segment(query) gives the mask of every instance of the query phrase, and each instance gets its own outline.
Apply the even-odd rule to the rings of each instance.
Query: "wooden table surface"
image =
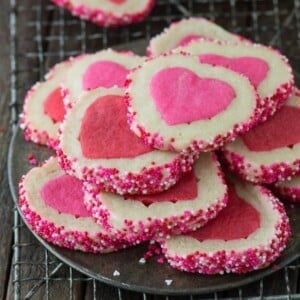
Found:
[[[80,22],[67,13],[52,6],[45,0],[24,0],[15,6],[18,21],[17,28],[17,59],[18,65],[17,100],[21,104],[25,92],[34,82],[40,79],[46,70],[55,63],[71,54],[100,49],[106,46],[120,43],[156,34],[172,19],[177,19],[183,16],[186,9],[208,17],[216,18],[216,21],[234,31],[238,25],[239,33],[263,42],[276,44],[290,57],[294,67],[299,70],[300,65],[299,50],[300,14],[299,1],[263,1],[259,0],[247,1],[177,1],[183,9],[174,8],[166,1],[158,1],[158,5],[147,22],[136,26],[120,29],[106,30],[84,22]],[[11,97],[9,30],[9,18],[12,6],[8,0],[2,0],[0,6],[0,157],[0,299],[12,299],[14,294],[13,283],[13,227],[14,223],[13,212],[13,202],[9,191],[6,165],[8,149],[11,134],[10,123],[11,115],[9,105]],[[60,277],[67,280],[52,281],[49,299],[92,299],[96,289],[98,299],[114,299],[119,297],[118,290],[103,284],[94,282],[74,271],[71,278],[80,278],[72,283],[72,297],[69,297],[70,286],[67,282],[70,277],[70,269],[64,266],[61,270]],[[45,250],[37,244],[35,240],[24,227],[21,232],[23,241],[29,246],[21,254],[21,261],[27,262],[25,269],[20,263],[20,270],[23,278],[39,278],[44,276],[43,261],[45,257]],[[282,271],[277,273],[264,282],[263,295],[282,295],[288,293],[294,294],[298,292],[298,269],[295,264],[287,271]],[[22,288],[20,299],[23,299],[37,282],[28,280]],[[42,283],[40,288],[36,288],[31,299],[45,299],[45,287]],[[123,291],[122,299],[141,299],[141,294]],[[243,295],[254,295],[252,290],[256,289],[258,295],[262,293],[255,285],[250,285]],[[220,293],[221,296],[239,297],[241,292],[236,291],[231,293]],[[286,290],[286,272],[290,272],[289,281],[290,292]],[[42,261],[39,265],[29,267],[29,261]],[[165,299],[158,297],[149,297],[155,299]],[[61,39],[61,35],[65,35],[66,39]],[[284,31],[279,28],[287,27]]]
[[[9,57],[9,24],[8,3],[0,3],[0,45],[1,43],[0,52],[0,216],[1,220],[0,233],[0,299],[4,299],[11,268],[12,242],[12,231],[13,219],[12,208],[13,206],[8,186],[7,169],[6,165],[7,159],[7,154],[10,136],[10,129],[9,125],[10,119],[10,113],[8,104],[10,99],[10,80],[9,76],[10,72]]]

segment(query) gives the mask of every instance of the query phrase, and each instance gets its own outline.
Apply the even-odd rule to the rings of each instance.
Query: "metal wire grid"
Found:
[[[57,8],[45,0],[41,0],[30,6],[26,5],[26,1],[10,0],[10,25],[11,47],[10,57],[11,73],[10,81],[11,87],[11,122],[14,130],[17,125],[19,107],[22,103],[26,91],[35,81],[40,80],[48,69],[55,63],[69,56],[84,52],[88,52],[114,45],[142,38],[150,39],[172,21],[187,16],[200,15],[213,20],[234,32],[242,34],[257,41],[277,46],[289,57],[295,70],[300,69],[300,0],[289,1],[269,0],[162,0],[158,0],[155,8],[150,17],[143,23],[118,29],[97,28],[93,25],[72,17],[65,10]],[[18,299],[52,299],[56,289],[60,288],[60,299],[74,299],[75,292],[80,289],[87,299],[104,299],[108,292],[115,295],[114,299],[171,299],[171,297],[149,295],[130,292],[105,285],[81,274],[60,262],[41,246],[36,241],[21,221],[16,209],[14,209],[13,282],[13,293],[7,297]],[[186,296],[179,299],[300,299],[300,295],[297,289],[297,276],[300,266],[297,260],[289,266],[265,279],[239,289],[200,296]],[[28,253],[35,253],[29,260]],[[296,70],[296,77],[298,82],[300,77]],[[47,31],[51,22],[52,30]],[[51,20],[44,17],[51,15]],[[34,40],[35,47],[31,46]]]

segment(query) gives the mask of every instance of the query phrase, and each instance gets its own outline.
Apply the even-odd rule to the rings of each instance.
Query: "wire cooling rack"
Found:
[[[98,50],[107,47],[143,38],[149,39],[158,33],[170,22],[189,16],[202,16],[213,20],[229,30],[243,35],[256,41],[276,46],[288,56],[294,68],[298,84],[300,76],[297,72],[300,68],[300,0],[288,0],[284,1],[274,0],[174,0],[158,1],[153,11],[146,21],[138,24],[115,29],[100,28],[71,16],[67,11],[56,7],[46,0],[10,0],[10,24],[11,50],[10,54],[11,74],[10,80],[11,88],[11,102],[10,100],[12,126],[17,126],[19,108],[23,101],[26,90],[36,81],[41,79],[47,70],[55,63],[71,55]],[[158,296],[131,292],[108,286],[85,276],[62,263],[54,257],[37,242],[24,225],[15,208],[14,213],[13,276],[11,293],[7,298],[24,299],[169,299],[174,297]],[[291,265],[262,280],[238,289],[206,295],[179,297],[181,299],[300,299],[298,283],[298,274],[300,267],[298,261],[294,261]]]

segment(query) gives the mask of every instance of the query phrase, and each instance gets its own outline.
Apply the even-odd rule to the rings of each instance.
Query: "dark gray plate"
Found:
[[[212,292],[237,287],[252,282],[272,273],[288,264],[299,256],[300,248],[300,206],[295,206],[287,205],[287,209],[291,222],[293,234],[288,246],[281,257],[269,268],[244,275],[234,275],[230,274],[221,276],[217,275],[205,276],[180,272],[170,268],[167,264],[161,265],[154,260],[148,262],[144,265],[139,264],[139,260],[146,251],[147,246],[143,245],[136,247],[109,254],[101,255],[88,254],[77,251],[72,251],[50,245],[42,239],[36,236],[39,241],[52,253],[64,262],[85,274],[104,282],[119,287],[142,292],[173,295],[188,294],[196,294]],[[28,162],[27,157],[28,153],[34,153],[41,162],[52,154],[50,150],[24,141],[22,134],[17,128],[15,128],[9,152],[9,176],[10,184],[14,200],[17,205],[17,187],[20,177],[32,167]],[[173,279],[172,286],[166,286],[165,279]],[[113,274],[116,269],[120,272],[120,277],[114,277]]]
[[[205,276],[177,271],[171,268],[166,264],[162,265],[158,264],[154,259],[148,262],[144,265],[139,264],[139,260],[143,255],[147,249],[147,245],[142,245],[132,248],[109,254],[101,255],[88,254],[77,251],[72,251],[50,245],[47,242],[35,235],[38,240],[52,253],[67,264],[85,274],[108,284],[123,288],[141,292],[158,294],[173,295],[181,295],[206,293],[238,287],[252,282],[270,274],[283,267],[295,259],[300,255],[300,206],[294,206],[288,204],[286,208],[290,218],[293,234],[286,249],[279,259],[269,268],[244,275],[217,275]],[[27,157],[28,153],[34,153],[40,162],[54,153],[44,147],[25,142],[22,134],[15,124],[13,127],[13,135],[10,147],[8,161],[8,172],[11,191],[15,202],[18,208],[17,197],[18,192],[17,189],[18,183],[22,175],[26,173],[32,166],[28,162]],[[141,42],[132,44],[125,48],[135,48],[140,54],[144,48],[145,42]],[[171,287],[165,284],[165,279],[173,279]],[[114,278],[113,274],[116,269],[120,272],[120,276]]]

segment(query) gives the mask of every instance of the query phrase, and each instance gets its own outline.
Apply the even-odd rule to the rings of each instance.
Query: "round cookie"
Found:
[[[190,231],[200,227],[213,218],[226,206],[227,200],[227,187],[224,182],[223,175],[215,155],[206,153],[208,154],[201,154],[199,159],[195,164],[193,171],[184,175],[179,182],[168,190],[159,194],[149,195],[120,196],[112,193],[103,192],[93,184],[85,183],[85,203],[87,207],[91,212],[96,221],[117,237],[125,235],[129,242],[146,240],[178,233]]]
[[[180,46],[187,45],[189,42],[203,38],[210,40],[212,39],[216,39],[233,43],[238,43],[245,40],[243,37],[231,33],[227,31],[218,25],[204,18],[198,17],[193,17],[181,20],[177,22],[172,23],[169,27],[165,28],[163,32],[151,39],[147,49],[148,56],[157,56],[161,54],[169,51]]]
[[[250,129],[257,118],[258,112],[258,95],[248,79],[232,71],[222,67],[212,66],[205,64],[200,64],[197,57],[183,54],[167,54],[148,60],[138,68],[134,70],[128,75],[126,95],[126,101],[128,108],[128,119],[131,129],[150,146],[163,150],[180,151],[184,150],[197,152],[214,150],[221,147],[224,143],[232,140],[238,135]]]
[[[161,242],[163,251],[168,261],[172,267],[184,271],[205,274],[244,273],[266,267],[272,263],[280,254],[286,246],[290,233],[290,228],[287,216],[283,206],[278,199],[273,196],[266,188],[235,180],[229,183],[229,194],[227,207],[213,220],[203,227],[194,232],[183,235],[174,236]]]
[[[59,167],[56,158],[53,157],[46,161],[43,166],[34,168],[22,177],[19,186],[19,205],[25,220],[32,230],[44,239],[53,244],[70,249],[79,250],[86,252],[100,253],[112,252],[130,245],[122,237],[118,240],[112,235],[104,230],[100,225],[96,224],[90,214],[86,209],[83,203],[83,197],[82,182],[76,178],[65,174]]]
[[[275,192],[283,198],[291,201],[292,202],[300,202],[300,175],[298,174],[286,180],[278,182],[273,185],[273,188]]]
[[[262,45],[246,43],[233,44],[217,41],[210,41],[202,39],[191,43],[188,45],[174,50],[175,54],[182,51],[193,55],[197,55],[200,62],[225,67],[246,76],[250,81],[252,85],[256,88],[261,100],[260,106],[261,114],[258,121],[265,121],[269,116],[274,114],[277,109],[281,107],[291,94],[294,87],[294,79],[292,71],[287,59],[277,50]]]
[[[167,189],[178,181],[183,172],[191,171],[194,160],[194,154],[186,153],[177,153],[155,150],[144,144],[128,127],[126,113],[126,106],[123,99],[124,91],[117,88],[106,89],[100,88],[84,94],[68,114],[61,128],[60,143],[57,151],[62,168],[68,173],[86,181],[94,183],[109,191],[120,193],[134,194],[138,193],[145,194],[154,193]]]
[[[64,101],[67,108],[72,106],[84,92],[92,90],[99,87],[108,88],[115,87],[124,88],[126,77],[130,69],[131,69],[142,63],[144,59],[131,52],[119,52],[112,49],[107,49],[91,54],[82,54],[72,59],[72,66],[69,70],[63,83],[63,87],[65,95]]]
[[[58,140],[58,129],[60,124],[64,118],[65,110],[63,100],[64,97],[60,85],[71,65],[70,61],[64,61],[54,66],[45,76],[45,81],[35,84],[27,93],[25,98],[23,110],[20,116],[20,126],[24,131],[25,139],[39,144],[44,144],[52,148],[54,148]]]
[[[116,26],[139,22],[143,20],[150,12],[155,3],[155,0],[50,0],[57,5],[65,8],[70,11],[74,15],[80,17],[81,19],[88,20],[100,26]]]
[[[224,146],[223,150],[223,155],[230,168],[244,179],[257,183],[272,183],[284,180],[300,171],[300,95],[297,89],[280,110],[265,122],[259,125],[234,141]]]

